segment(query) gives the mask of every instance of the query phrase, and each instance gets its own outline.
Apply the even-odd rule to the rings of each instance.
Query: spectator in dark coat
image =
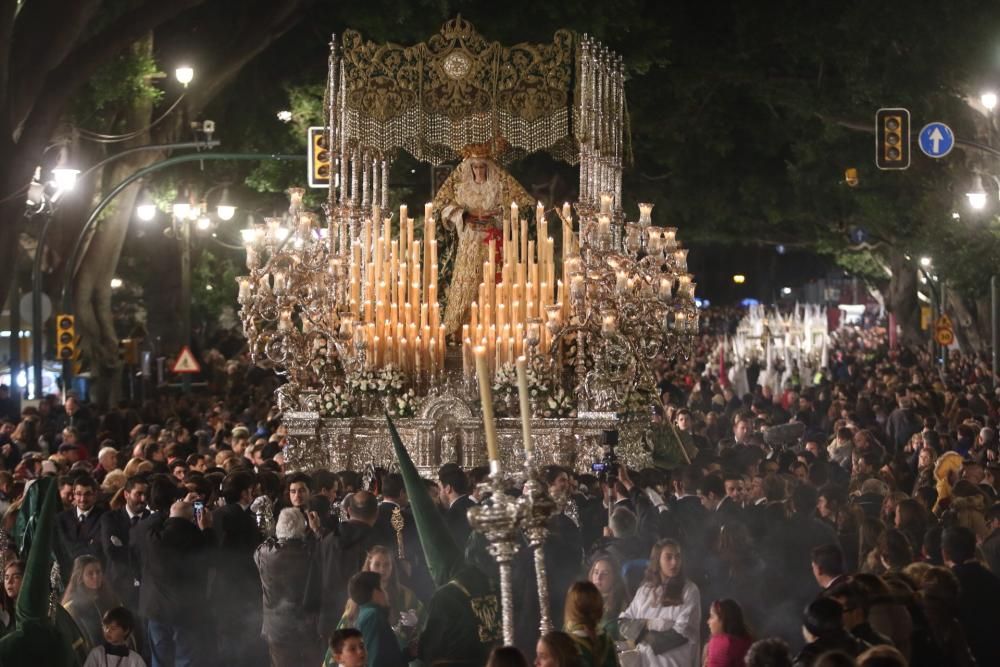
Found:
[[[988,528],[992,531],[983,542],[981,548],[990,569],[994,575],[1000,576],[1000,502],[992,506],[988,511],[986,516]]]
[[[819,656],[829,651],[841,651],[854,658],[868,647],[844,629],[841,604],[832,598],[822,597],[810,603],[803,614],[803,634],[808,642],[795,658],[794,667],[812,667]]]
[[[976,537],[972,531],[964,527],[956,526],[945,530],[942,537],[942,552],[946,565],[952,569],[958,579],[960,589],[958,611],[959,620],[966,634],[971,651],[978,665],[1000,665],[1000,633],[996,632],[1000,625],[1000,579],[976,561]]]
[[[220,654],[228,657],[242,665],[266,664],[263,647],[259,637],[262,600],[260,579],[254,560],[254,553],[261,540],[261,535],[250,507],[256,483],[254,474],[244,469],[230,474],[223,481],[222,490],[226,505],[215,510],[212,518],[217,544],[216,571],[211,593],[216,615]]]
[[[315,618],[303,608],[310,563],[312,558],[314,541],[306,539],[308,529],[304,515],[294,508],[286,508],[281,511],[276,524],[276,539],[266,541],[257,548],[254,558],[259,572],[263,596],[263,620],[261,635],[267,640],[272,666],[277,667],[296,667],[300,665],[319,665],[323,655],[321,640],[316,632]]]
[[[361,570],[368,550],[379,542],[373,527],[377,516],[377,499],[368,491],[359,491],[349,497],[347,503],[349,520],[340,525],[339,532],[329,534],[320,542],[318,554],[313,560],[308,580],[305,607],[311,612],[318,612],[318,627],[320,636],[327,637],[335,630],[343,614],[347,599],[347,584],[351,577]]]
[[[118,597],[129,609],[136,609],[138,605],[139,592],[137,584],[139,572],[130,545],[131,528],[150,515],[147,506],[147,498],[149,487],[148,479],[144,476],[133,476],[127,479],[123,492],[125,506],[119,509],[109,511],[103,514],[100,521],[100,545],[110,585]]]
[[[471,530],[467,515],[468,509],[476,504],[469,495],[469,485],[467,475],[456,464],[447,464],[439,470],[439,476],[442,502],[445,507],[445,516],[447,525],[457,545],[461,548],[465,545]]]
[[[197,667],[213,664],[214,649],[207,591],[208,579],[214,548],[214,539],[211,531],[212,517],[211,512],[202,512],[196,521],[192,504],[178,500],[169,507],[169,516],[161,509],[137,525],[131,536],[141,564],[141,578],[139,614],[148,619],[149,640],[152,653],[152,667],[165,667],[181,664]],[[156,499],[168,498],[171,490],[157,489],[158,482],[154,480],[152,496]],[[168,480],[158,484],[173,485]]]

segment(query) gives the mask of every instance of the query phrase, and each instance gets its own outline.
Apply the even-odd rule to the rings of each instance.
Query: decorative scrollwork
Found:
[[[438,162],[456,158],[465,146],[503,136],[511,146],[499,159],[504,162],[527,153],[546,150],[574,164],[578,158],[569,123],[574,89],[575,39],[571,31],[559,30],[550,44],[523,43],[509,47],[484,39],[467,20],[458,17],[448,22],[426,42],[408,46],[367,42],[357,31],[344,32],[341,52],[349,141],[384,154],[403,148],[421,159]]]

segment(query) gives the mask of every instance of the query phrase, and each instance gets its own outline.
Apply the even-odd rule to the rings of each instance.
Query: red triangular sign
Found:
[[[201,368],[188,346],[184,346],[174,363],[172,369],[172,373],[179,374],[196,374],[201,372]]]

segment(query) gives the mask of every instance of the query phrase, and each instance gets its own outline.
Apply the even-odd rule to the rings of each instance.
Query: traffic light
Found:
[[[910,164],[910,115],[908,110],[903,108],[884,108],[878,110],[876,114],[876,164],[878,168],[883,170],[906,169]]]
[[[327,128],[323,127],[309,127],[308,132],[308,182],[311,188],[329,188],[333,167],[332,155],[328,143],[329,139]]]
[[[78,355],[76,347],[77,343],[77,339],[75,329],[75,319],[73,315],[63,314],[59,314],[56,318],[56,358],[61,361],[75,361]]]

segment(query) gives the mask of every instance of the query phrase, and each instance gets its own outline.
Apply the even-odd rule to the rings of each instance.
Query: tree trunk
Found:
[[[885,293],[885,304],[888,311],[894,314],[901,333],[901,341],[905,344],[919,344],[924,341],[920,329],[920,309],[917,294],[917,271],[912,261],[907,259],[901,251],[892,248],[889,252],[888,262],[891,272],[891,276],[888,288]]]
[[[141,182],[135,182],[119,194],[89,239],[80,261],[79,267],[66,267],[70,271],[75,271],[73,281],[74,312],[84,354],[94,378],[94,401],[103,409],[119,401],[122,387],[121,374],[122,365],[118,353],[118,338],[111,311],[111,280],[115,274],[122,247],[133,215],[135,201],[142,186]],[[115,162],[107,168],[105,183],[111,187],[160,158],[162,154],[150,152],[140,152]],[[131,105],[125,115],[125,127],[146,127],[152,118],[153,106],[151,98],[140,98]],[[132,47],[138,55],[151,55],[153,46],[152,32]],[[144,133],[123,145],[123,149],[150,144],[149,133]]]

